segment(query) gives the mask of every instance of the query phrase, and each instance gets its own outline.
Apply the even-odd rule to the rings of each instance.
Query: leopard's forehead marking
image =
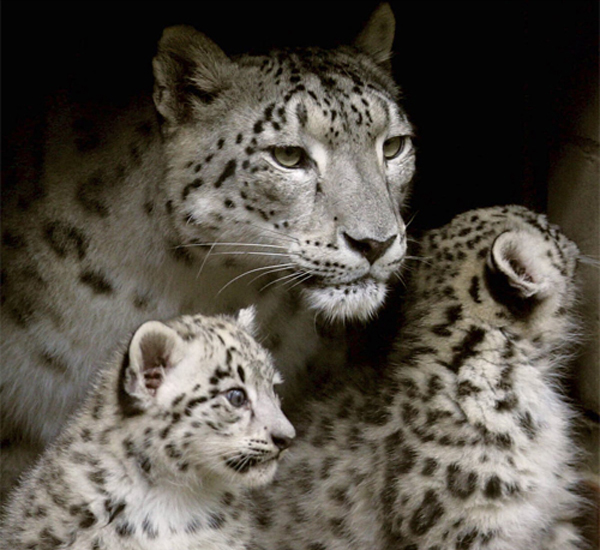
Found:
[[[308,50],[275,52],[268,56],[241,58],[240,64],[254,73],[253,81],[249,83],[254,89],[258,100],[262,102],[270,100],[254,124],[255,135],[270,130],[282,139],[296,135],[298,127],[308,135],[330,147],[337,147],[350,141],[357,143],[371,142],[391,127],[397,133],[411,133],[412,129],[405,115],[397,105],[399,93],[391,79],[365,56],[351,50],[326,51],[307,49]],[[294,129],[287,127],[294,121]]]

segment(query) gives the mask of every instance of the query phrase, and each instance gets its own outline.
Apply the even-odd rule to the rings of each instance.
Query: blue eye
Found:
[[[229,401],[234,407],[238,408],[244,405],[248,401],[246,393],[243,389],[233,389],[226,392],[226,397]]]

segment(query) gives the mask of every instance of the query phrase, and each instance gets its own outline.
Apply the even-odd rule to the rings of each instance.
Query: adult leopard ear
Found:
[[[217,45],[202,33],[189,26],[181,25],[166,28],[158,45],[157,54],[153,60],[153,68],[155,80],[153,98],[157,111],[169,122],[183,122],[193,116],[195,110],[214,102],[221,92],[229,86],[235,73],[235,65]]]
[[[390,61],[392,50],[395,31],[395,18],[392,9],[388,3],[382,3],[374,10],[366,24],[355,40],[354,45],[359,49],[368,54],[380,65],[391,72],[391,63]]]
[[[255,336],[258,334],[258,328],[256,318],[257,312],[256,307],[253,305],[246,308],[239,310],[236,317],[237,322],[240,327],[248,332],[250,335]]]
[[[150,321],[145,323],[137,330],[132,338],[122,366],[119,389],[120,402],[124,413],[129,416],[143,412],[153,401],[168,372],[178,362],[180,348],[182,341],[178,334],[171,328],[157,321]]]
[[[498,236],[493,243],[487,260],[488,284],[497,300],[511,306],[519,302],[531,304],[542,299],[552,292],[552,285],[550,272],[552,268],[547,257],[537,252],[544,249],[543,237],[534,235],[524,231],[506,231]]]

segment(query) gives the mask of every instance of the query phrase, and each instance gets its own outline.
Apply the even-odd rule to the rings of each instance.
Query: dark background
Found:
[[[457,212],[473,207],[512,202],[522,203],[540,210],[545,210],[547,178],[561,135],[569,129],[573,99],[584,84],[581,76],[598,65],[598,1],[546,1],[483,1],[421,0],[391,2],[397,21],[393,71],[405,94],[405,105],[418,130],[419,168],[412,203],[416,226],[439,226]],[[228,53],[265,50],[272,46],[314,45],[328,46],[351,41],[378,2],[225,2],[221,2],[2,1],[2,113],[3,153],[10,147],[10,134],[27,117],[39,118],[43,115],[44,99],[60,88],[68,88],[73,96],[116,104],[138,89],[152,89],[151,60],[163,27],[186,22],[205,32]]]

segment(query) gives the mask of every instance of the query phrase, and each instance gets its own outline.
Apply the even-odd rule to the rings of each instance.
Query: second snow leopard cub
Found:
[[[244,487],[260,486],[271,480],[281,455],[295,435],[294,429],[282,412],[273,385],[280,381],[267,352],[246,333],[251,326],[253,310],[242,310],[237,323],[223,317],[183,317],[167,323],[148,321],[136,331],[126,353],[108,369],[80,412],[11,497],[2,531],[1,548],[71,548],[79,550],[244,549],[251,539]]]
[[[560,396],[556,378],[564,362],[564,352],[573,338],[574,272],[579,253],[576,246],[542,216],[518,206],[475,210],[461,215],[445,227],[429,232],[421,242],[422,263],[416,267],[409,285],[405,319],[395,352],[380,373],[356,372],[356,379],[337,380],[296,417],[300,438],[272,487],[257,496],[256,520],[259,548],[271,550],[367,550],[571,550],[579,547],[579,537],[571,522],[580,503],[573,490],[578,478],[572,464],[576,453],[568,434],[571,412]]]

